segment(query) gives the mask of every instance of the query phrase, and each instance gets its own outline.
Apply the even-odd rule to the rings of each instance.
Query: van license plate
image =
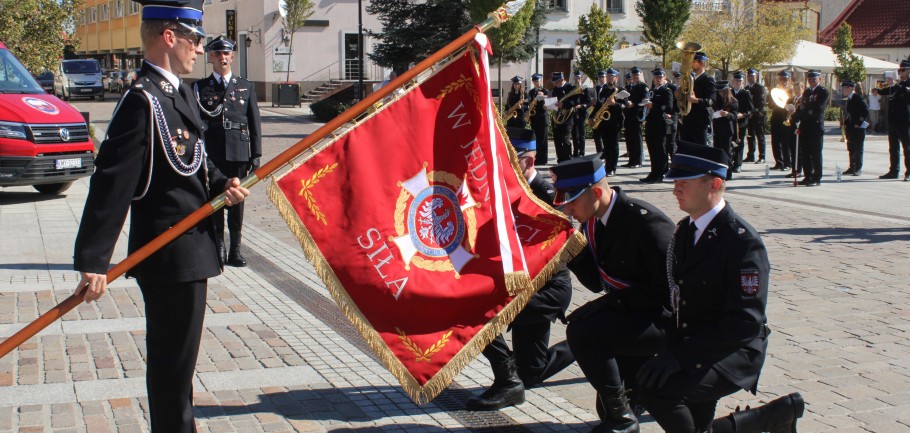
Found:
[[[66,159],[56,160],[56,169],[61,170],[61,169],[82,168],[82,162],[81,158],[76,158],[72,159]]]
[[[92,91],[92,89],[90,88],[84,88],[80,89],[80,92],[84,93],[88,93]]]

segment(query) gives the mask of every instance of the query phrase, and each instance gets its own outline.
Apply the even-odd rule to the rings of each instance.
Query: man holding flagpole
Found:
[[[140,30],[145,56],[139,75],[118,105],[98,154],[75,245],[75,270],[82,272],[77,292],[83,292],[86,303],[96,300],[106,291],[106,276],[113,251],[128,211],[130,215],[129,252],[134,252],[195,211],[216,195],[225,192],[225,205],[240,204],[249,191],[240,187],[239,178],[228,179],[206,158],[202,122],[188,86],[181,82],[179,75],[190,73],[198,56],[203,54],[202,0],[141,0],[144,6]],[[211,219],[205,220],[134,267],[128,274],[136,278],[145,303],[147,358],[147,383],[151,431],[157,433],[195,433],[192,399],[192,381],[201,337],[206,301],[207,278],[219,275],[223,265],[218,256]]]
[[[596,157],[572,159],[551,168],[555,180],[556,194],[555,206],[563,206],[566,214],[581,222],[581,229],[588,241],[588,248],[577,255],[568,266],[586,288],[603,296],[580,307],[569,316],[567,339],[570,347],[586,377],[598,393],[597,409],[602,421],[592,432],[639,432],[638,421],[630,406],[625,385],[634,382],[621,377],[617,357],[649,357],[665,349],[670,314],[669,293],[666,277],[666,253],[674,225],[668,217],[653,205],[631,197],[618,187],[611,188],[607,181],[602,160]]]

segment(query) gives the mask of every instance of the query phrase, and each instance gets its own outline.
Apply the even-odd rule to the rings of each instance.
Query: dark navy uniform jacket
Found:
[[[683,257],[686,240],[692,239],[689,217],[680,221],[674,243],[673,280],[679,286],[680,300],[678,327],[672,327],[670,350],[686,371],[692,372],[696,370],[713,367],[726,378],[743,389],[755,392],[767,348],[767,321],[765,313],[768,293],[770,268],[766,249],[757,231],[733,211],[728,202],[710,223],[692,249]]]
[[[808,88],[804,91],[796,111],[794,118],[800,120],[800,126],[801,130],[811,129],[821,131],[824,123],[824,112],[828,101],[829,95],[828,91],[823,85],[819,84],[813,89]]]
[[[247,162],[262,156],[260,116],[254,84],[233,74],[224,90],[219,92],[219,85],[213,75],[196,82],[194,86],[201,107],[210,112],[216,111],[220,104],[224,109],[219,115],[212,117],[203,112],[202,117],[208,128],[205,135],[210,156],[217,164],[223,161],[240,162]]]
[[[691,105],[691,109],[688,115],[683,118],[683,124],[686,125],[687,130],[707,130],[711,124],[712,109],[717,92],[714,78],[707,73],[703,73],[693,81],[693,90],[695,97],[700,101]]]
[[[107,136],[99,150],[75,245],[74,268],[80,272],[107,273],[115,244],[129,210],[130,214],[129,253],[137,250],[223,191],[227,180],[206,157],[202,159],[197,172],[187,176],[179,174],[167,152],[183,145],[184,155],[170,154],[185,164],[191,164],[197,139],[202,135],[203,125],[189,86],[180,83],[184,96],[153,68],[144,63],[135,82],[121,100],[111,121]],[[162,283],[195,281],[219,275],[222,267],[216,248],[211,220],[207,218],[128,272],[141,283]],[[163,143],[155,122],[149,100],[144,91],[158,100],[167,126],[167,134],[174,138],[173,143]],[[198,151],[204,151],[204,145],[200,145]]]
[[[846,106],[845,129],[845,133],[850,134],[857,132],[861,130],[860,125],[865,121],[867,121],[869,114],[868,106],[862,96],[854,92],[847,102]]]
[[[617,99],[616,104],[606,108],[610,115],[609,120],[602,121],[599,127],[602,128],[608,125],[612,126],[621,127],[624,120],[623,110],[629,105],[628,99]],[[595,99],[595,103],[589,117],[593,119],[597,112],[610,97],[622,89],[606,84],[599,88],[600,89]]]
[[[627,101],[634,103],[635,107],[627,107],[625,110],[625,116],[627,121],[639,121],[642,116],[644,108],[639,104],[648,96],[649,88],[645,83],[640,82],[628,86],[627,90],[630,95]]]
[[[738,113],[742,113],[744,117],[737,120],[741,132],[747,126],[748,120],[753,116],[757,116],[756,112],[753,105],[753,98],[749,90],[744,87],[743,89],[733,93],[738,103]]]
[[[910,126],[910,79],[896,83],[892,86],[889,86],[879,89],[879,93],[889,97],[888,110],[888,118],[889,124],[893,124],[897,126]]]
[[[659,131],[664,128],[668,130],[673,121],[674,107],[674,97],[673,92],[667,84],[665,84],[653,90],[653,95],[651,99],[652,106],[649,110],[646,118],[647,122],[648,131]]]
[[[570,262],[569,267],[583,285],[594,292],[601,292],[605,288],[597,268],[598,263],[611,277],[632,283],[630,288],[619,290],[610,288],[603,302],[611,306],[629,311],[663,314],[669,310],[669,295],[666,268],[666,252],[674,227],[672,221],[661,211],[649,203],[628,196],[619,187],[612,187],[617,197],[607,221],[606,227],[598,229],[595,234],[598,256],[596,260],[587,247]]]
[[[547,111],[544,105],[544,100],[539,100],[534,102],[538,94],[541,94],[545,96],[549,95],[549,91],[544,88],[535,88],[528,91],[528,109],[530,109],[530,105],[534,103],[534,115],[531,116],[531,122],[537,124],[541,122],[545,124],[548,120]]]

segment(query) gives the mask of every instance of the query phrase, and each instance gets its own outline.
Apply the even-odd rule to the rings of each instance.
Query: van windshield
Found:
[[[67,61],[63,62],[63,71],[68,74],[81,74],[100,73],[100,66],[98,62],[93,60],[86,60],[82,61]]]
[[[45,93],[39,84],[18,60],[6,49],[0,49],[0,93],[13,93],[32,94]]]

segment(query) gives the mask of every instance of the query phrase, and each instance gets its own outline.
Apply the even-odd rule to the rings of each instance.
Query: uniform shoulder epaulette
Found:
[[[133,83],[131,87],[135,89],[142,89],[146,87],[150,84],[150,82],[148,78],[144,76],[137,78]]]

